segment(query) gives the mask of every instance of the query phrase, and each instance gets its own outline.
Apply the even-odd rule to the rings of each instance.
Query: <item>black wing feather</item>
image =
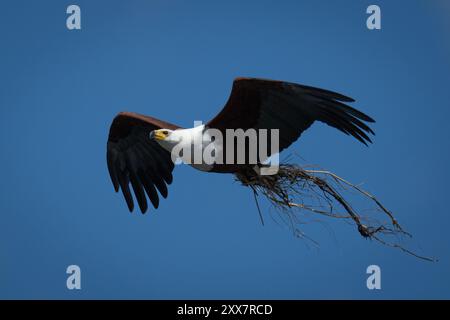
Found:
[[[148,208],[146,194],[155,209],[159,207],[159,197],[157,191],[165,198],[169,195],[167,185],[172,183],[173,178],[172,173],[174,166],[171,160],[170,154],[165,150],[155,141],[149,138],[150,132],[157,129],[166,128],[174,130],[180,127],[153,118],[131,113],[121,113],[114,119],[110,129],[109,139],[107,145],[107,160],[108,170],[116,193],[121,189],[129,210],[133,212],[134,206],[133,197],[129,185],[131,184],[137,202],[142,213],[146,212]]]
[[[210,128],[216,128],[223,132],[227,129],[235,129],[240,128],[245,130],[250,128],[279,129],[280,137],[280,151],[286,148],[300,137],[302,133],[306,130],[316,121],[321,121],[355,138],[364,144],[371,143],[370,134],[374,134],[373,130],[364,122],[375,122],[372,118],[360,111],[343,102],[354,102],[354,99],[338,93],[318,88],[288,82],[249,78],[239,78],[234,81],[232,91],[224,109],[206,124]]]

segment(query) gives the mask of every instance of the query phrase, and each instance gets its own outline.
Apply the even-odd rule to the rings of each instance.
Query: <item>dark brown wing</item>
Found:
[[[145,192],[155,208],[159,206],[159,197],[157,191],[165,198],[168,194],[167,185],[171,183],[173,178],[172,173],[174,166],[169,152],[164,149],[155,141],[149,138],[150,132],[156,129],[166,128],[173,130],[180,128],[172,124],[154,118],[132,113],[124,112],[118,114],[114,119],[111,125],[107,145],[107,163],[110,176],[116,192],[118,192],[120,187],[130,211],[134,210],[134,204],[129,186],[130,182],[142,213],[145,213],[148,207]]]
[[[314,121],[318,120],[338,129],[343,132],[351,135],[366,145],[371,141],[366,133],[375,134],[363,121],[374,122],[372,118],[342,102],[354,102],[353,99],[334,92],[312,87],[287,82],[249,78],[237,78],[233,83],[231,94],[225,106],[218,115],[206,124],[210,128],[216,128],[225,133],[225,129],[279,129],[280,138],[279,145],[281,151],[298,139],[304,130],[309,128]]]

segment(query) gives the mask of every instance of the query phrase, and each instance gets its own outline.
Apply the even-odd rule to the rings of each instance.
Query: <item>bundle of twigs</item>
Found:
[[[296,234],[303,234],[297,227],[298,209],[333,218],[348,219],[356,225],[358,231],[364,238],[373,239],[385,245],[399,249],[418,258],[430,261],[435,261],[435,259],[421,256],[407,249],[398,243],[385,240],[380,235],[403,235],[411,238],[411,234],[404,231],[391,212],[372,195],[357,185],[351,183],[330,171],[322,170],[304,169],[296,164],[281,164],[278,173],[271,175],[260,175],[253,169],[236,174],[236,179],[253,190],[257,207],[263,224],[264,223],[258,201],[258,195],[262,195],[280,212],[285,213],[292,228]],[[349,203],[340,192],[350,190],[350,189],[374,203],[377,211],[382,212],[388,218],[388,222],[384,223],[361,216]],[[335,211],[336,203],[344,211],[340,212]]]

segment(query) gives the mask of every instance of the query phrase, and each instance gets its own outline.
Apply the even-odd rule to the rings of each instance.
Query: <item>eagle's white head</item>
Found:
[[[203,144],[203,135],[204,125],[203,125],[192,128],[172,130],[163,128],[163,129],[154,130],[150,134],[150,139],[153,139],[165,149],[170,152],[179,143],[182,148],[190,147],[194,144],[198,143]]]
[[[153,139],[165,149],[170,152],[176,144],[180,143],[181,139],[182,141],[182,137],[178,132],[178,130],[175,130],[165,129],[161,129],[155,130],[150,133],[150,139]]]
[[[166,140],[170,140],[170,138],[172,134],[174,131],[169,129],[157,129],[159,130],[155,130],[150,133],[150,138],[158,141]]]

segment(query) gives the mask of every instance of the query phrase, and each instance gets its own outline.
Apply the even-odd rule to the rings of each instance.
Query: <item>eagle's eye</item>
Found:
[[[166,130],[165,129],[162,133],[167,136],[168,135],[168,131]]]

